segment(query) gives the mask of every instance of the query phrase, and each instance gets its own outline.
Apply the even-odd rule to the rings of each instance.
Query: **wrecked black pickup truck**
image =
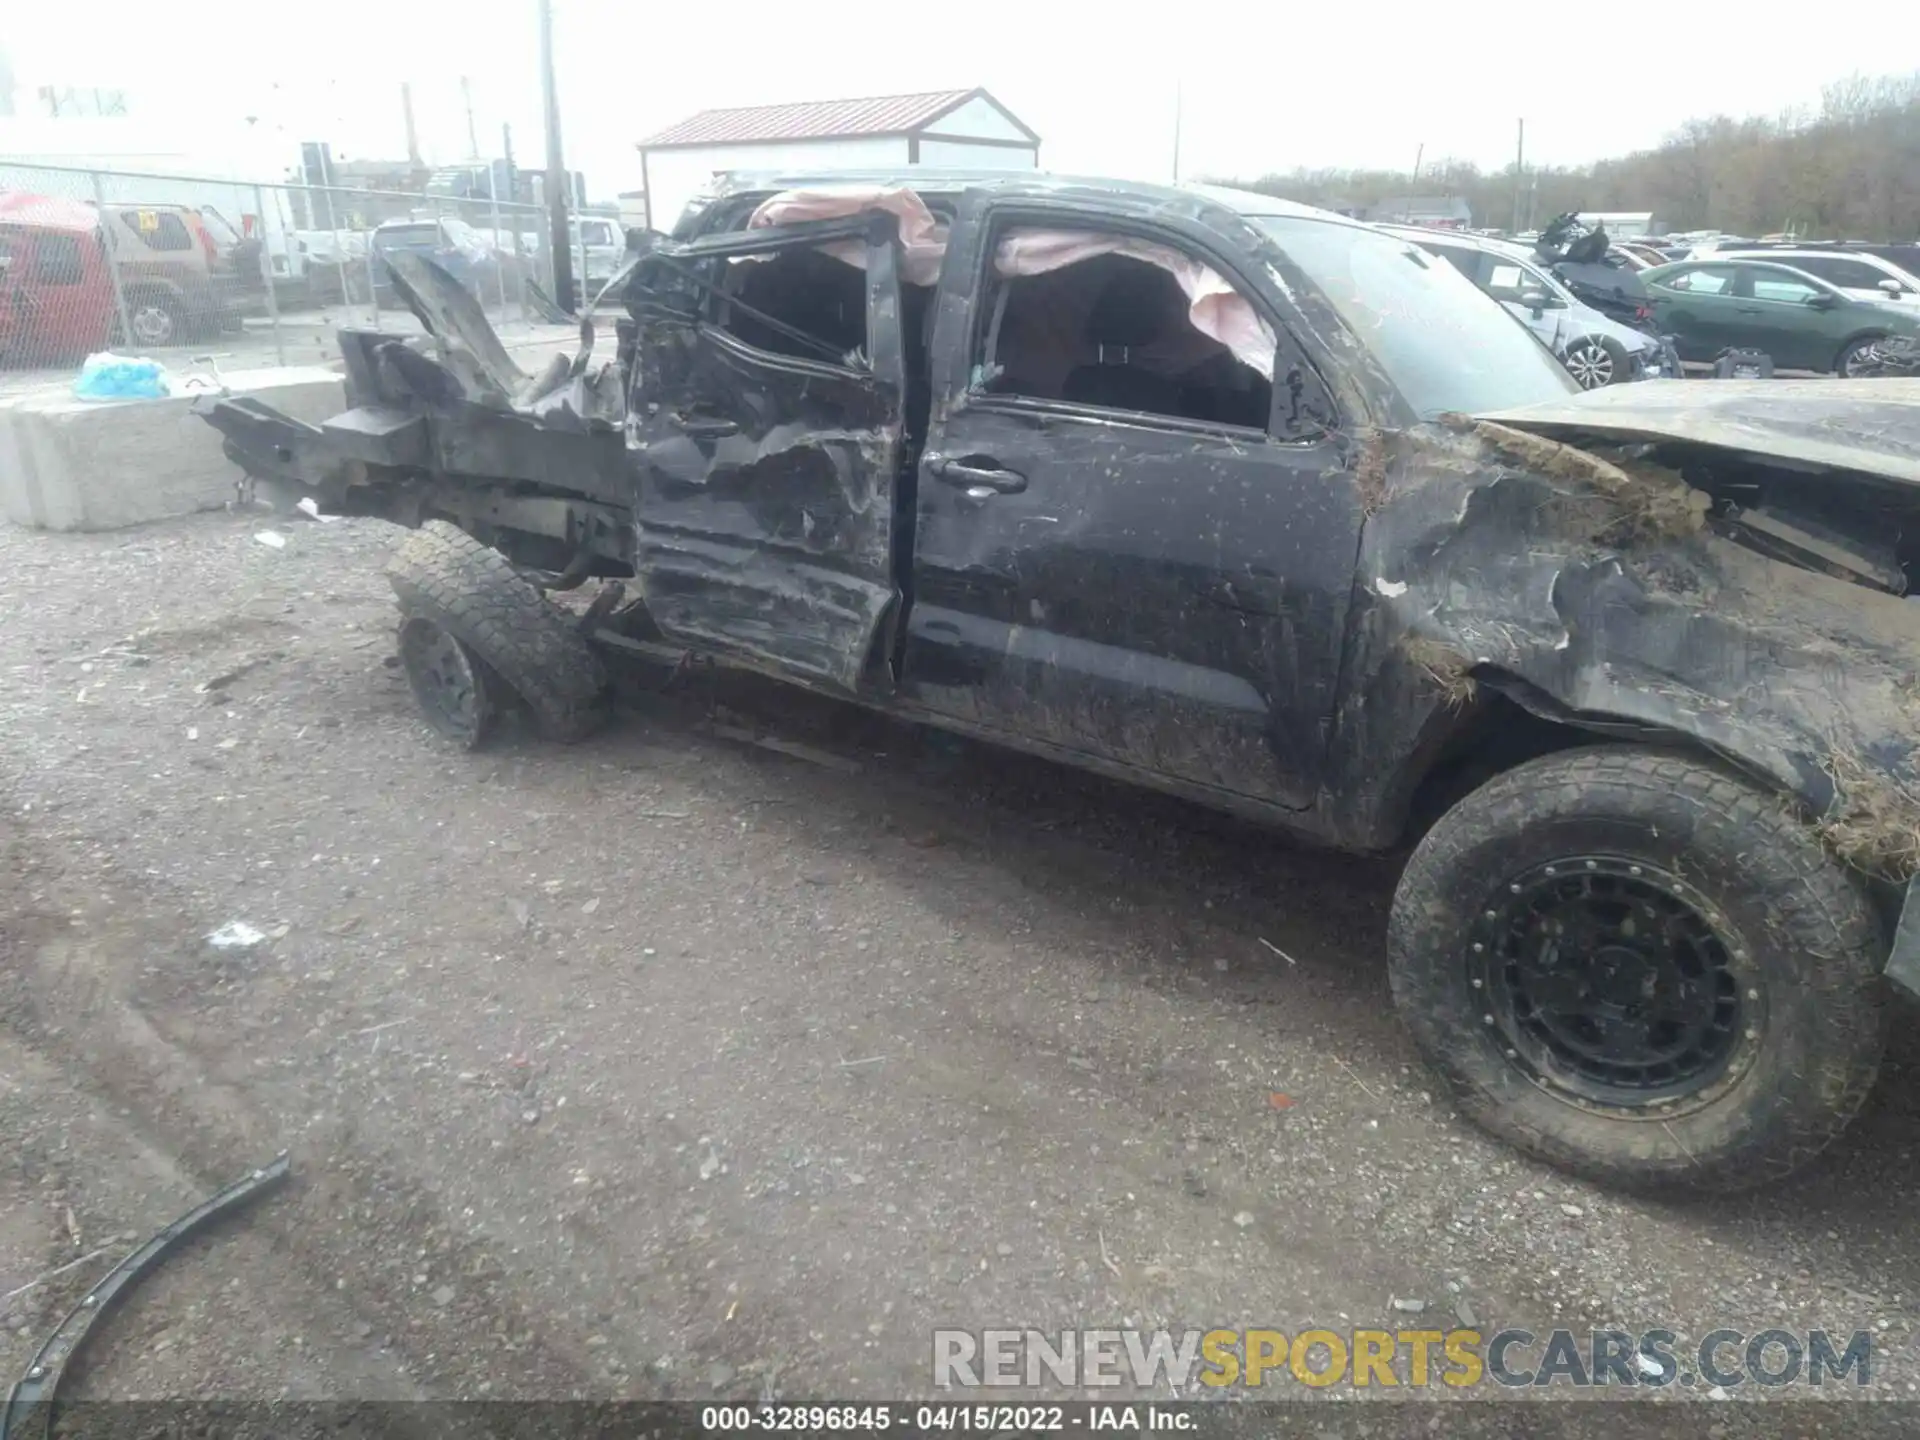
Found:
[[[1356,852],[1412,848],[1390,917],[1390,980],[1407,1023],[1467,1113],[1536,1156],[1621,1184],[1741,1188],[1787,1173],[1838,1135],[1871,1087],[1895,990],[1920,985],[1920,906],[1905,897],[1920,854],[1920,613],[1904,597],[1920,578],[1920,384],[1899,380],[1637,385],[1580,394],[1545,349],[1449,266],[1378,230],[1255,194],[1004,175],[732,180],[638,252],[615,283],[617,345],[522,374],[462,289],[425,262],[396,259],[396,282],[432,340],[343,332],[350,410],[315,428],[238,397],[202,404],[259,487],[417,528],[393,562],[402,658],[430,720],[468,744],[509,696],[562,741],[594,726],[611,660],[716,661],[1193,798]],[[545,595],[600,581],[582,615]]]

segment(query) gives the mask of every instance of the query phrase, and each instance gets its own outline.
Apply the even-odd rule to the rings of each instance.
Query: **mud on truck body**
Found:
[[[1840,1133],[1874,1080],[1888,1006],[1920,982],[1920,907],[1906,902],[1920,847],[1915,751],[1920,617],[1904,597],[1920,576],[1920,381],[1660,382],[1581,393],[1533,338],[1442,260],[1345,219],[1241,192],[916,171],[909,176],[735,179],[643,246],[615,282],[617,347],[607,358],[587,321],[578,355],[523,374],[463,290],[429,263],[396,257],[395,278],[432,340],[343,332],[349,411],[315,428],[238,397],[203,402],[233,458],[264,488],[418,528],[393,560],[403,658],[430,720],[454,740],[477,743],[492,707],[511,697],[563,741],[597,724],[610,662],[707,659],[1168,791],[1358,853],[1411,848],[1389,923],[1389,975],[1407,1025],[1468,1115],[1539,1157],[1621,1185],[1741,1188],[1787,1173]],[[600,581],[583,614],[546,594]]]

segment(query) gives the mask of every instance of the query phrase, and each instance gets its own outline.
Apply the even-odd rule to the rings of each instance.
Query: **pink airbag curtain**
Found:
[[[1237,359],[1271,381],[1277,340],[1271,327],[1218,272],[1167,247],[1128,236],[1087,231],[1021,228],[1004,235],[995,253],[996,273],[1010,278],[1045,274],[1107,254],[1117,254],[1153,265],[1172,275],[1188,299],[1188,318],[1197,331],[1225,346]],[[947,231],[916,193],[904,187],[851,186],[782,192],[761,203],[749,220],[749,229],[838,218],[876,209],[895,215],[898,220],[905,282],[925,286],[937,283],[947,244]],[[821,247],[826,253],[855,266],[864,266],[865,248],[858,240],[842,240]]]

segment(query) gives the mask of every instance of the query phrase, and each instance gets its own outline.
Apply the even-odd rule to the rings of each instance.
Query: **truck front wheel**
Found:
[[[565,615],[513,569],[506,558],[445,521],[428,520],[407,539],[390,562],[387,575],[402,609],[401,659],[428,721],[442,734],[469,749],[482,742],[500,700],[509,691],[526,706],[543,738],[570,744],[591,734],[606,718],[607,675],[597,656]]]
[[[1552,754],[1499,776],[1452,808],[1420,842],[1398,886],[1390,926],[1390,974],[1396,1006],[1467,1115],[1491,1132],[1552,1163],[1605,1182],[1636,1188],[1742,1189],[1779,1178],[1819,1153],[1848,1123],[1872,1086],[1882,1052],[1883,933],[1865,890],[1778,797],[1701,759],[1647,748],[1603,747]]]

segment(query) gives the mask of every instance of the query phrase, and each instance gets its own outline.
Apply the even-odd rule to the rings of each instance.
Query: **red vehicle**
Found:
[[[176,204],[127,204],[110,207],[104,216],[90,204],[59,197],[0,190],[0,362],[18,365],[60,365],[115,343],[142,349],[175,346],[242,326],[229,298],[239,287],[233,268],[199,210]],[[122,338],[107,255],[111,249],[132,339]]]
[[[0,191],[0,364],[41,365],[64,363],[106,347],[115,329],[115,299],[95,208],[64,198]]]

